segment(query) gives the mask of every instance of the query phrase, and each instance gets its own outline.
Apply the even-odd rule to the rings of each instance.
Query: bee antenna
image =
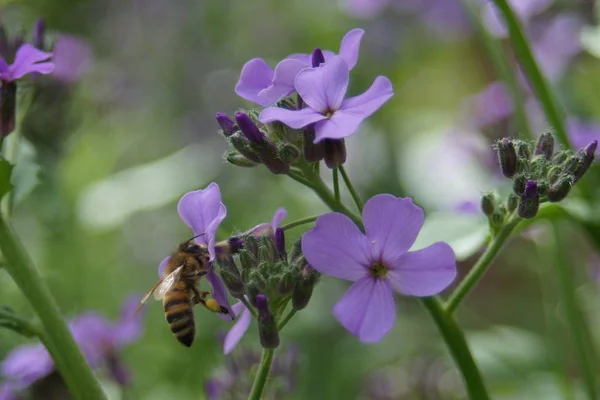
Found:
[[[203,233],[199,234],[189,239],[188,241],[190,241],[201,236],[205,235],[207,233]]]

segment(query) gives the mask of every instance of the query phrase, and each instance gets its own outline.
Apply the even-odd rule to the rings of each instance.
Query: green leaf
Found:
[[[0,157],[0,199],[2,199],[5,195],[11,191],[13,187],[11,182],[11,178],[13,167],[14,166],[1,156]]]
[[[448,243],[454,250],[457,260],[464,260],[468,258],[481,248],[485,243],[488,237],[489,229],[487,218],[482,214],[462,214],[455,212],[437,212],[427,215],[424,225],[415,243],[411,250],[417,250],[428,246],[436,242],[441,241]]]

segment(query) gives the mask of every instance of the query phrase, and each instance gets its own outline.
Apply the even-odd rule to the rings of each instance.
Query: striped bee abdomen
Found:
[[[179,342],[189,347],[193,342],[195,335],[195,326],[189,290],[184,282],[179,282],[163,297],[163,304],[165,312],[165,317],[173,334]]]

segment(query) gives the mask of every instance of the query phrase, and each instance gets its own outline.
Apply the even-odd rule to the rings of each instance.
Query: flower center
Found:
[[[378,263],[373,263],[370,267],[370,271],[371,275],[375,278],[383,279],[387,277],[388,267],[384,264],[380,262],[376,262]]]
[[[335,111],[333,111],[329,109],[328,109],[325,114],[325,115],[327,118],[331,118],[333,116],[334,112]]]

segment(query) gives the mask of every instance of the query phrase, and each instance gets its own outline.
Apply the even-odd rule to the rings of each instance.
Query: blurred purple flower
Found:
[[[431,296],[445,289],[456,277],[456,263],[453,249],[446,243],[438,242],[426,248],[408,253],[424,223],[424,214],[422,209],[412,203],[411,198],[397,198],[388,194],[380,194],[373,197],[364,205],[363,216],[366,235],[362,233],[347,216],[339,213],[329,213],[319,217],[314,228],[305,233],[302,239],[302,252],[311,266],[321,273],[354,282],[343,297],[333,308],[333,312],[344,327],[364,342],[378,342],[393,327],[395,319],[395,307],[392,289],[406,295],[419,296]]]
[[[288,213],[285,208],[278,208],[273,216],[271,223],[263,223],[256,226],[247,233],[256,236],[269,235],[273,236],[275,233],[275,231],[279,226],[283,220],[287,217]]]
[[[303,69],[311,66],[311,55],[298,53],[290,55],[278,64],[274,71],[262,58],[256,58],[249,61],[243,66],[235,91],[240,97],[263,106],[271,105],[294,91],[294,81],[298,73]],[[339,54],[347,64],[350,71],[357,63],[360,43],[364,34],[363,29],[353,29],[346,34],[341,41]],[[322,51],[326,61],[335,55],[332,51]]]
[[[296,78],[295,83],[296,90],[308,107],[296,111],[275,107],[266,108],[259,114],[259,120],[263,123],[275,121],[280,121],[294,129],[299,129],[315,122],[315,143],[327,138],[334,139],[342,139],[355,133],[361,122],[377,110],[388,100],[393,96],[392,83],[385,77],[381,76],[377,77],[371,87],[361,95],[344,100],[349,82],[349,68],[345,61],[339,56],[334,56],[319,68],[308,68],[301,71]]]
[[[57,38],[53,51],[54,53],[53,59],[55,66],[51,76],[63,82],[74,82],[79,81],[90,68],[93,62],[93,55],[90,47],[85,40],[69,35],[62,35]]]
[[[376,16],[391,3],[391,0],[340,0],[340,5],[343,11],[347,13],[350,16],[355,18],[368,19],[374,18]]]
[[[140,296],[134,295],[128,297],[124,303],[119,320],[114,323],[107,320],[100,314],[93,312],[87,312],[75,318],[68,323],[71,332],[92,369],[96,369],[104,366],[108,368],[112,378],[121,385],[127,385],[129,381],[129,373],[118,357],[120,349],[138,339],[142,332],[142,313],[132,317],[136,307],[139,303]],[[7,355],[0,365],[1,374],[5,380],[0,391],[0,400],[7,400],[16,398],[16,393],[26,388],[35,382],[47,376],[56,369],[48,352],[42,344],[20,346]]]
[[[194,234],[196,243],[207,247],[210,255],[211,267],[216,253],[215,246],[217,229],[227,214],[227,210],[221,199],[221,195],[219,186],[213,182],[203,189],[186,193],[180,200],[178,204],[178,212],[183,222],[191,228]],[[213,295],[215,299],[219,304],[228,308],[230,314],[218,314],[221,318],[230,320],[231,316],[235,316],[228,300],[226,289],[221,279],[215,271],[213,267],[209,271],[205,276],[213,289]],[[158,268],[158,273],[161,278],[163,276],[163,272],[171,256],[164,258]]]
[[[568,134],[574,148],[583,148],[591,142],[595,140],[600,141],[600,123],[585,121],[574,118],[569,118],[567,121],[567,128]]]
[[[519,19],[526,25],[532,17],[542,12],[548,8],[553,1],[554,0],[508,0],[509,4]],[[482,19],[485,26],[492,35],[499,37],[507,37],[508,33],[501,15],[492,1],[485,0],[482,9]]]
[[[511,98],[503,83],[499,82],[493,82],[478,93],[465,99],[462,104],[463,112],[463,117],[466,121],[467,126],[475,129],[479,129],[493,124],[499,122],[512,115],[513,111],[513,106]]]
[[[29,44],[22,44],[17,50],[13,64],[8,65],[4,57],[0,56],[0,79],[4,82],[12,82],[22,77],[27,74],[32,73],[49,74],[54,68],[54,63],[46,60],[52,57],[52,53],[48,53],[40,50]]]

